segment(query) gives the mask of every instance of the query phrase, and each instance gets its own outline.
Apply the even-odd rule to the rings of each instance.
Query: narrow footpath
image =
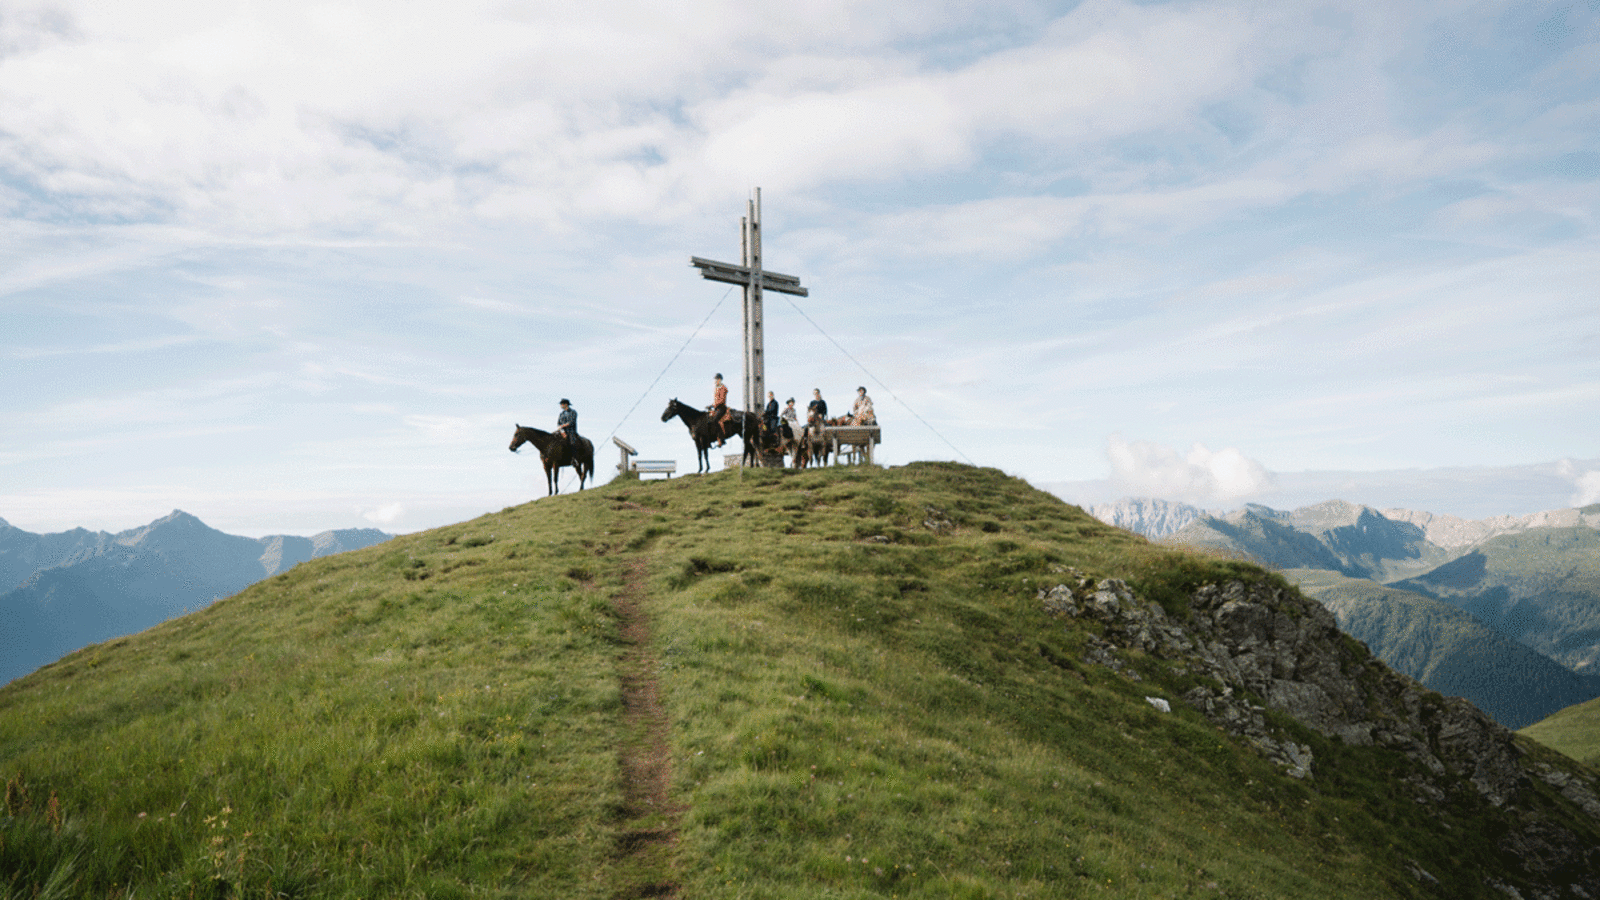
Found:
[[[624,650],[618,662],[624,708],[624,742],[619,754],[624,806],[611,882],[617,900],[637,898],[678,898],[679,890],[673,871],[673,853],[681,811],[670,803],[671,773],[669,726],[659,693],[657,661],[652,650],[652,634],[647,610],[646,569],[643,559],[629,562],[623,591],[612,601]]]

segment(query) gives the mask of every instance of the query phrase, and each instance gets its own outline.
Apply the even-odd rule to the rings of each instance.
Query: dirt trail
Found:
[[[649,616],[646,610],[645,563],[636,559],[628,564],[626,585],[613,602],[625,651],[619,660],[624,716],[625,739],[619,756],[624,798],[623,818],[618,837],[615,892],[617,898],[678,897],[680,893],[672,872],[672,850],[677,838],[677,823],[682,810],[670,804],[671,770],[668,721],[660,698]]]

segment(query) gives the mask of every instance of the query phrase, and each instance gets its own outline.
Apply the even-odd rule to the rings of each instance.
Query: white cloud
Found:
[[[1144,7],[1114,2],[1087,2],[1056,23],[1038,42],[986,58],[959,74],[955,90],[987,127],[1057,143],[1069,134],[1073,143],[1092,142],[1150,127],[1186,127],[1204,102],[1249,77],[1274,44],[1257,37],[1272,29],[1271,15],[1246,16],[1219,6]]]
[[[400,502],[386,504],[380,507],[362,512],[362,517],[368,521],[378,525],[387,526],[391,525],[402,517],[406,510]]]
[[[1053,479],[1103,472],[1107,432],[1153,436],[1181,449],[1114,440],[1116,476],[1130,487],[1213,503],[1271,481],[1266,469],[1235,449],[1183,448],[1182,437],[1221,435],[1277,468],[1280,491],[1294,470],[1498,464],[1590,452],[1592,440],[1570,414],[1600,398],[1595,237],[1599,219],[1596,11],[1572,7],[1573,37],[1556,49],[1530,40],[1540,21],[1503,0],[1454,9],[1419,3],[1211,4],[1084,0],[1076,5],[826,0],[808,4],[706,0],[684,8],[617,0],[570,7],[511,0],[241,4],[51,0],[0,16],[0,352],[16,402],[0,426],[0,481],[8,485],[204,483],[338,495],[335,520],[405,506],[396,525],[421,527],[473,506],[427,499],[431,493],[544,494],[534,467],[504,450],[512,421],[550,422],[558,396],[574,398],[588,430],[687,454],[683,432],[654,420],[667,395],[700,402],[711,371],[737,372],[739,304],[686,268],[687,254],[736,258],[736,222],[749,187],[765,188],[770,267],[802,276],[814,294],[795,306],[768,300],[768,383],[801,396],[814,384],[832,396],[879,378],[940,430],[907,421],[881,448],[887,462],[950,456],[943,434],[979,461]],[[1578,471],[1548,487],[1562,497],[1591,486]],[[995,442],[994,422],[1018,423]]]
[[[1577,478],[1576,482],[1578,489],[1571,502],[1573,506],[1578,507],[1586,506],[1600,502],[1600,470],[1586,472]]]
[[[1572,507],[1582,507],[1600,502],[1600,469],[1584,469],[1570,459],[1561,461],[1557,464],[1556,471],[1559,476],[1572,482],[1575,491],[1569,502]]]
[[[880,179],[943,169],[971,161],[973,156],[962,114],[937,87],[917,78],[881,82],[846,92],[814,92],[786,98],[760,98],[758,103],[740,99],[738,113],[719,113],[704,151],[704,165],[712,171],[735,174],[747,180],[758,180],[776,190],[797,190],[813,185],[860,178]]]
[[[1114,434],[1108,441],[1107,453],[1112,467],[1112,480],[1122,486],[1124,493],[1204,504],[1232,502],[1270,490],[1274,483],[1274,476],[1262,464],[1251,459],[1234,447],[1214,451],[1196,442],[1185,455],[1170,447],[1142,441],[1129,442]]]

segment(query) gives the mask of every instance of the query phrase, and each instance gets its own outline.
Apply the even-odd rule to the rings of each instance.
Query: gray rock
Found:
[[[1084,660],[1137,679],[1119,654],[1135,649],[1222,685],[1194,687],[1180,698],[1220,729],[1249,743],[1293,778],[1312,778],[1317,765],[1311,747],[1298,743],[1268,720],[1267,710],[1286,714],[1322,736],[1356,746],[1378,745],[1400,752],[1420,766],[1405,782],[1417,802],[1444,806],[1459,790],[1477,794],[1492,805],[1509,810],[1519,824],[1500,840],[1500,849],[1522,861],[1533,878],[1564,887],[1552,896],[1600,897],[1600,849],[1535,813],[1540,802],[1532,788],[1534,777],[1554,788],[1578,810],[1600,822],[1600,787],[1594,774],[1575,765],[1570,770],[1526,763],[1511,733],[1464,699],[1442,697],[1376,660],[1366,646],[1340,632],[1330,611],[1291,588],[1239,582],[1201,586],[1190,598],[1191,618],[1181,623],[1116,579],[1092,582],[1074,570],[1061,570],[1070,577],[1037,593],[1042,606],[1055,615],[1099,621],[1101,636],[1090,638]],[[1489,886],[1516,897],[1515,887],[1498,882]],[[1433,877],[1419,869],[1412,873],[1424,884]],[[1588,873],[1573,882],[1571,873]]]

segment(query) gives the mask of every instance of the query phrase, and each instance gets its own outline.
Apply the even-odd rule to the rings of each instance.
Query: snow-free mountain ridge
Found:
[[[1381,510],[1333,499],[1285,512],[1254,504],[1220,515],[1157,507],[1150,501],[1122,501],[1122,527],[1137,523],[1149,538],[1251,560],[1280,571],[1335,613],[1341,627],[1373,648],[1387,663],[1443,693],[1465,697],[1511,727],[1523,727],[1565,707],[1600,694],[1600,505],[1474,520],[1405,509]],[[1138,518],[1127,511],[1161,509],[1166,522],[1193,515],[1183,527],[1168,531],[1161,517]],[[1098,506],[1092,513],[1111,523]]]
[[[371,528],[332,530],[308,537],[285,535],[250,538],[222,533],[179,509],[144,526],[114,534],[77,529],[55,534],[33,534],[0,521],[0,683],[11,680],[82,646],[144,629],[186,611],[199,608],[306,560],[386,541],[392,536]]]

